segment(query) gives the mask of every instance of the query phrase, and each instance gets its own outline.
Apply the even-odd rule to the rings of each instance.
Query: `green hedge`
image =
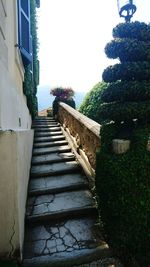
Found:
[[[150,81],[119,81],[115,82],[108,84],[107,89],[102,92],[101,98],[103,102],[107,102],[120,101],[120,102],[127,101],[143,101],[150,100]]]
[[[111,125],[106,125],[101,128],[101,150],[97,157],[96,182],[96,189],[98,197],[98,201],[100,210],[100,215],[103,222],[107,240],[109,244],[114,250],[118,256],[122,258],[122,260],[126,267],[148,267],[150,262],[150,253],[149,249],[150,241],[150,232],[149,230],[150,222],[150,153],[146,149],[148,139],[150,131],[150,127],[146,128],[135,127],[130,133],[131,149],[126,154],[120,155],[115,155],[112,151],[112,139],[117,138],[120,130],[121,131],[120,127],[110,124]]]
[[[137,61],[139,62],[122,62],[121,64],[119,63],[112,66],[107,67],[104,71],[102,77],[105,82],[114,82],[118,80],[127,80],[125,81],[134,80],[150,80],[150,62],[144,62]]]
[[[105,52],[108,57],[108,58],[112,58],[114,59],[119,58],[121,62],[122,61],[149,61],[150,59],[150,42],[139,41],[135,39],[127,39],[123,38],[125,39],[116,39],[107,44],[105,48]]]
[[[124,38],[137,39],[143,41],[150,41],[150,25],[144,24],[146,23],[135,21],[137,22],[125,23],[121,23],[118,25],[113,29],[113,37],[116,38]]]
[[[100,106],[99,115],[99,123],[101,123],[104,121],[114,121],[118,123],[123,122],[121,121],[129,122],[133,120],[134,119],[138,119],[139,121],[139,123],[146,122],[150,122],[150,101],[144,101],[142,102],[121,102],[105,103]]]
[[[33,119],[37,114],[38,107],[37,103],[37,99],[36,95],[37,91],[37,86],[39,82],[39,70],[38,51],[38,47],[37,28],[36,9],[36,2],[35,0],[31,0],[30,3],[30,13],[31,15],[30,20],[31,24],[32,44],[33,62],[25,67],[24,81],[23,86],[23,91],[27,99],[27,104],[31,115]]]
[[[95,85],[91,91],[86,95],[82,103],[79,108],[79,111],[85,115],[86,116],[96,121],[99,121],[99,113],[98,111],[100,107],[101,102],[102,103],[101,99],[101,95],[104,89],[105,90],[107,88],[107,84],[103,82],[99,82],[99,83]]]

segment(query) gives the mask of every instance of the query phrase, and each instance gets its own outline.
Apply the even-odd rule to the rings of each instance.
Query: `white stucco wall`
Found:
[[[18,36],[17,32],[18,26],[17,22],[18,18],[17,13],[17,0],[0,0],[0,214],[0,256],[11,257],[17,252],[18,256],[20,257],[22,249],[24,234],[24,225],[25,207],[30,167],[33,139],[33,132],[31,129],[31,123],[32,123],[30,114],[26,104],[26,98],[23,92],[22,84],[24,77],[24,70],[18,48],[15,46],[18,42]]]
[[[12,256],[17,252],[18,254],[22,251],[22,247],[24,235],[24,225],[25,207],[26,201],[28,180],[30,169],[30,165],[32,148],[33,130],[26,131],[10,131],[0,132],[0,196],[0,209],[1,213],[0,220],[0,257],[5,256],[5,257]]]
[[[7,129],[29,129],[31,126],[31,117],[28,110],[26,103],[26,98],[23,92],[22,84],[24,77],[24,68],[21,60],[20,53],[16,45],[18,42],[18,23],[17,4],[17,0],[0,0],[0,78],[1,76],[0,83],[0,129],[4,130]]]

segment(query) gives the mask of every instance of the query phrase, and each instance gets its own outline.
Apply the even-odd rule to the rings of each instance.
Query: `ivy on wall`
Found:
[[[37,104],[37,99],[36,95],[37,91],[37,86],[39,83],[39,70],[38,51],[38,46],[37,29],[37,25],[36,6],[36,1],[34,0],[30,0],[30,23],[32,39],[32,44],[31,42],[32,48],[32,55],[33,59],[31,64],[25,66],[25,71],[23,87],[23,91],[27,98],[27,104],[32,117],[33,119],[37,114],[37,109],[38,111]]]

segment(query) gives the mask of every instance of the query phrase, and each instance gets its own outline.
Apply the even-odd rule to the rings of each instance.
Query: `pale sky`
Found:
[[[41,6],[38,12],[39,21],[38,25],[39,31],[39,38],[40,48],[39,52],[40,66],[40,87],[48,85],[49,87],[60,86],[71,86],[76,91],[89,91],[97,83],[101,80],[103,70],[109,65],[114,64],[114,60],[107,59],[104,52],[104,47],[112,38],[112,30],[115,25],[124,20],[119,17],[117,7],[117,0],[41,0]],[[137,12],[133,19],[146,22],[150,22],[150,0],[136,0],[137,8]]]

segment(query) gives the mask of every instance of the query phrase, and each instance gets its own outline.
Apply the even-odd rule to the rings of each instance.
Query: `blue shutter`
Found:
[[[24,65],[26,65],[32,62],[32,46],[30,30],[30,0],[18,0],[18,18],[19,23],[18,27],[19,35],[18,33],[19,39],[19,46],[23,61]]]

